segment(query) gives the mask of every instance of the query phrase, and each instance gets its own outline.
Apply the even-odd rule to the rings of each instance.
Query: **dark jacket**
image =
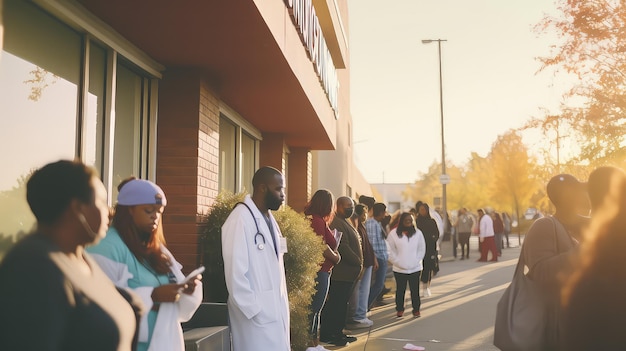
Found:
[[[330,226],[331,229],[335,229],[343,233],[338,249],[338,251],[341,256],[340,262],[334,267],[331,276],[331,280],[353,282],[357,280],[361,273],[363,266],[363,257],[360,237],[355,228],[345,219],[335,216]]]

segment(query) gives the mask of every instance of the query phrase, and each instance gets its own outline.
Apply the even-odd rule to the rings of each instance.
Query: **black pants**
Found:
[[[459,233],[459,242],[461,247],[462,257],[464,257],[464,256],[469,258],[469,251],[470,253],[469,245],[469,241],[471,236],[471,232],[467,232],[463,233]],[[467,245],[467,255],[465,249],[465,248]]]
[[[342,336],[346,318],[348,304],[354,284],[354,282],[349,282],[333,280],[331,280],[326,302],[321,312],[320,325],[320,341],[332,340]]]
[[[421,271],[412,273],[406,274],[394,272],[394,276],[396,281],[396,295],[395,299],[396,305],[396,311],[404,311],[404,304],[406,288],[408,282],[411,295],[411,299],[413,312],[420,311],[421,303],[419,288],[419,283],[420,279]]]

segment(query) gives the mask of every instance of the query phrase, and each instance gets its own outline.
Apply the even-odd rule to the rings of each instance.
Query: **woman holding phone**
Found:
[[[148,312],[142,319],[139,328],[138,351],[184,351],[183,333],[180,323],[188,320],[192,317],[202,300],[201,274],[186,280],[181,270],[181,266],[166,247],[161,220],[167,201],[164,193],[158,185],[146,180],[127,178],[118,187],[119,192],[113,220],[105,238],[97,245],[88,249],[101,268],[117,286],[131,289],[140,296]]]

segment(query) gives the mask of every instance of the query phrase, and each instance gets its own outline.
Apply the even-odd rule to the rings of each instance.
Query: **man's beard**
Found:
[[[280,198],[273,195],[272,193],[268,192],[265,196],[265,201],[267,208],[274,211],[279,209],[282,204],[283,204],[283,200]]]

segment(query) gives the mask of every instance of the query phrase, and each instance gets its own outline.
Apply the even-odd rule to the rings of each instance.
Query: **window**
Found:
[[[252,192],[252,178],[258,167],[258,150],[260,137],[260,133],[234,112],[223,106],[229,115],[220,114],[219,141],[219,147],[220,157],[219,161],[220,167],[219,187],[220,191],[227,190],[235,193],[243,191],[250,193]]]
[[[26,181],[34,169],[46,163],[60,159],[74,159],[77,149],[77,114],[80,79],[82,42],[81,35],[24,1],[5,1],[5,34],[0,63],[0,149],[4,150],[0,155],[0,163],[3,169],[0,173],[0,240],[6,248],[18,237],[32,230],[35,222],[25,199]],[[5,249],[0,246],[0,257]]]
[[[93,166],[97,169],[102,172],[103,167],[104,127],[105,105],[106,75],[107,53],[105,49],[93,42],[89,42],[89,85],[84,118],[83,119],[83,159],[85,163]]]
[[[236,179],[237,175],[237,127],[227,119],[220,115],[219,146],[220,154],[219,163],[220,167],[219,188],[220,190],[228,190],[232,192],[236,192],[238,191]]]
[[[0,149],[12,151],[0,153],[0,163],[3,167],[0,177],[0,257],[21,236],[33,230],[35,222],[25,198],[26,181],[34,169],[56,160],[79,158],[99,170],[109,193],[109,202],[115,197],[119,181],[131,175],[146,178],[151,165],[149,151],[155,149],[148,143],[155,132],[153,122],[155,115],[151,108],[156,102],[156,77],[147,73],[96,38],[75,30],[30,2],[18,0],[5,0],[4,5],[4,40],[0,70]],[[65,14],[68,22],[73,18],[86,17],[69,11]],[[116,45],[123,50],[129,44]]]

